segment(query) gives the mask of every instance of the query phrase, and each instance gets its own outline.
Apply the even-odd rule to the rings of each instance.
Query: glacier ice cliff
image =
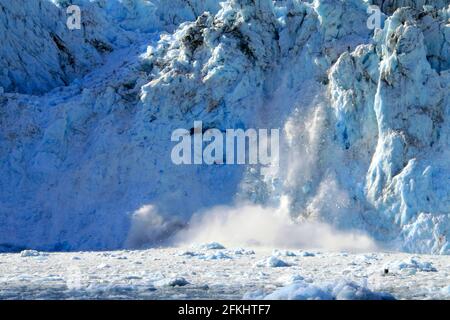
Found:
[[[413,252],[450,254],[450,1],[404,0],[393,1],[337,0],[229,0],[221,2],[206,0],[124,0],[28,1],[23,4],[0,0],[0,34],[3,40],[0,52],[0,251],[27,248],[51,250],[85,250],[159,244],[187,224],[194,213],[215,206],[248,200],[270,208],[286,201],[293,221],[318,221],[328,223],[339,229],[365,231],[384,247]],[[258,166],[175,166],[170,159],[172,131],[178,128],[190,129],[196,120],[202,120],[205,128],[281,128],[283,133],[279,169],[260,176]],[[65,8],[71,4],[80,5],[83,23],[81,30],[67,30]],[[381,7],[379,28],[372,30],[367,27],[370,4]]]

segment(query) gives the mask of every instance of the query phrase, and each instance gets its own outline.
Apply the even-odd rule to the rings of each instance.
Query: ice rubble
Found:
[[[219,252],[207,255],[203,255],[199,257],[199,259],[210,260],[221,260],[234,259],[229,255],[221,251],[219,251]]]
[[[271,256],[269,257],[264,259],[260,261],[255,264],[256,267],[271,267],[275,268],[284,267],[289,267],[290,265],[286,262],[280,259],[275,256]]]
[[[431,262],[418,260],[418,258],[414,257],[412,257],[407,260],[399,261],[395,261],[385,266],[385,269],[388,269],[389,271],[393,270],[395,272],[401,272],[405,271],[410,273],[414,273],[418,271],[421,272],[437,272],[437,270],[433,265]]]
[[[20,252],[20,256],[23,257],[37,257],[48,256],[48,254],[43,252],[41,252],[34,250],[24,250]]]
[[[259,293],[248,293],[244,295],[244,299],[256,299],[279,300],[396,300],[393,296],[387,293],[377,292],[372,291],[366,287],[351,281],[346,281],[344,280],[333,283],[315,284],[303,281],[302,277],[296,277],[292,283],[276,290],[269,294]]]
[[[165,278],[157,281],[153,284],[157,287],[166,286],[174,287],[177,286],[185,286],[189,284],[189,283],[185,278],[181,277],[176,277],[174,278]]]
[[[212,243],[208,243],[202,244],[199,246],[201,249],[210,250],[218,250],[225,249],[225,247],[221,244],[217,242],[210,242]]]
[[[303,258],[290,257],[282,258],[293,264],[290,268],[254,267],[254,262],[271,256],[273,248],[256,247],[253,255],[242,255],[230,253],[234,259],[207,260],[178,255],[178,250],[190,250],[190,246],[180,248],[156,248],[145,250],[133,250],[102,252],[51,253],[43,257],[21,257],[20,253],[0,255],[0,295],[4,300],[19,296],[29,299],[70,299],[74,298],[119,299],[172,299],[177,297],[184,299],[231,299],[252,298],[261,299],[274,293],[279,298],[292,298],[317,299],[326,297],[332,299],[366,299],[386,297],[382,292],[390,293],[397,299],[449,299],[448,279],[449,263],[450,256],[419,256],[403,253],[392,253],[346,254],[324,251],[315,257]],[[416,266],[433,266],[437,272],[428,272]],[[176,285],[181,277],[190,283],[183,286]],[[395,270],[394,265],[409,265],[402,270]],[[388,275],[383,272],[387,265],[390,269]]]
[[[114,248],[159,243],[186,224],[193,213],[214,205],[231,203],[236,196],[264,204],[275,204],[287,197],[293,218],[321,220],[342,229],[362,229],[386,245],[413,252],[450,253],[450,170],[449,161],[450,129],[449,74],[450,37],[448,1],[400,0],[383,6],[383,27],[373,32],[366,27],[368,5],[379,1],[348,0],[281,1],[259,0],[228,0],[218,5],[216,1],[180,0],[175,2],[134,0],[130,1],[53,1],[41,0],[21,6],[13,2],[0,1],[0,32],[6,43],[0,49],[1,126],[0,163],[0,244],[4,250],[28,247],[51,250]],[[188,128],[200,118],[206,126],[219,128],[282,127],[285,133],[280,170],[264,177],[256,174],[254,168],[175,166],[170,162],[170,134],[176,127]],[[79,4],[87,15],[84,32],[64,29],[65,18],[64,9],[68,3]],[[35,96],[13,92],[41,94]]]

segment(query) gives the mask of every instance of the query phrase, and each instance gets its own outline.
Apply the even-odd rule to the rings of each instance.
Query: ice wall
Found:
[[[367,220],[381,230],[379,236],[396,238],[403,248],[416,251],[448,252],[449,191],[447,185],[450,178],[448,160],[448,115],[449,107],[448,80],[449,42],[445,35],[449,29],[446,24],[444,11],[419,11],[401,7],[388,19],[383,30],[378,30],[374,37],[375,44],[361,47],[349,55],[345,53],[333,68],[331,86],[338,118],[343,120],[339,126],[345,147],[351,152],[354,147],[359,149],[357,153],[367,152],[371,157],[364,189],[364,195],[375,210],[365,214]],[[434,225],[426,231],[423,224]],[[348,79],[349,73],[357,76]],[[366,131],[361,129],[371,127]]]
[[[51,250],[123,248],[132,229],[134,245],[158,245],[188,223],[193,213],[218,205],[249,201],[265,206],[277,206],[285,200],[293,220],[325,222],[339,229],[364,231],[387,247],[416,252],[449,253],[450,176],[449,165],[449,7],[448,2],[398,1],[389,6],[382,2],[381,29],[370,30],[367,25],[369,1],[357,0],[273,1],[267,0],[185,1],[35,1],[26,6],[0,0],[0,31],[7,45],[0,47],[2,74],[0,78],[0,244],[4,251],[26,247]],[[172,130],[179,128],[192,129],[194,120],[202,120],[205,128],[282,128],[280,168],[261,177],[258,166],[175,166],[170,159]],[[70,3],[78,4],[87,16],[82,31],[70,31],[65,28],[65,7]]]
[[[57,0],[51,1],[44,0],[23,2],[2,0],[0,4],[0,36],[2,40],[0,51],[0,67],[3,71],[0,75],[0,84],[6,92],[15,92],[39,94],[59,86],[64,86],[102,64],[104,55],[117,48],[125,47],[136,41],[139,33],[172,30],[185,21],[194,20],[197,16],[206,11],[217,12],[218,4],[213,1],[152,1],[118,1]],[[81,10],[82,29],[78,30],[71,30],[65,25],[72,13],[65,12],[69,5],[78,5]]]

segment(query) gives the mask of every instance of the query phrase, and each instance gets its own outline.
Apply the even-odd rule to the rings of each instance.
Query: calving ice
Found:
[[[265,166],[278,167],[279,163],[279,129],[270,129],[270,136],[268,129],[226,129],[224,132],[216,128],[209,128],[204,130],[202,121],[194,121],[194,126],[191,130],[181,128],[174,130],[171,136],[171,142],[179,142],[172,148],[171,158],[173,163],[177,165],[183,164],[188,165],[194,164],[199,165],[204,164],[208,165],[221,164],[233,165],[236,164],[240,165],[247,164],[254,165],[259,164]]]

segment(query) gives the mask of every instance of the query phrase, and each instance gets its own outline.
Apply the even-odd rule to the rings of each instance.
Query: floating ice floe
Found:
[[[155,282],[154,285],[157,287],[162,287],[166,286],[173,287],[180,287],[188,285],[190,283],[183,277],[176,277],[172,278],[164,278]]]
[[[242,248],[237,248],[231,251],[231,252],[236,255],[254,255],[255,253],[255,251],[254,250],[250,250]]]
[[[218,252],[213,254],[207,255],[205,255],[199,256],[199,259],[210,260],[219,260],[232,259],[232,257],[221,251]]]
[[[448,298],[450,298],[450,285],[449,285],[445,287],[440,290],[441,294]]]
[[[201,249],[208,250],[218,250],[225,249],[225,247],[221,244],[217,242],[210,242],[212,243],[208,243],[202,244],[199,246]]]
[[[290,264],[274,256],[269,257],[260,261],[255,265],[258,267],[290,267]]]
[[[246,294],[246,297],[250,298],[270,300],[396,300],[393,296],[388,293],[378,292],[374,292],[369,289],[354,282],[346,281],[341,281],[336,283],[316,285],[302,281],[296,281],[294,283],[276,290],[268,295],[260,294]]]
[[[177,254],[177,255],[182,256],[194,257],[195,256],[201,255],[201,253],[193,252],[195,251],[191,251],[187,250],[189,251],[184,251]]]
[[[315,253],[306,251],[303,251],[299,253],[298,256],[307,257],[314,257],[315,255]]]
[[[415,258],[409,258],[409,259],[401,261],[396,261],[385,266],[385,269],[391,269],[395,271],[414,273],[418,271],[421,272],[437,272],[437,270],[433,265],[432,263],[427,261],[423,262],[419,261]]]
[[[193,257],[197,257],[198,259],[205,260],[215,260],[228,259],[232,259],[232,257],[228,254],[223,251],[213,252],[215,253],[210,254],[202,252],[190,251],[186,251],[178,253],[179,256]]]
[[[379,259],[376,254],[363,254],[365,255],[360,255],[356,257],[356,261],[360,264],[362,263],[367,264],[371,264],[375,262]]]
[[[21,257],[43,257],[48,256],[48,253],[41,252],[34,250],[22,250],[20,254]]]
[[[273,251],[273,255],[276,256],[280,256],[293,257],[297,255],[297,254],[292,251],[286,250],[280,250],[276,249],[274,250]]]
[[[284,285],[289,285],[300,281],[304,281],[305,279],[303,276],[296,274],[292,275],[284,275],[277,279],[277,283],[278,282]]]

